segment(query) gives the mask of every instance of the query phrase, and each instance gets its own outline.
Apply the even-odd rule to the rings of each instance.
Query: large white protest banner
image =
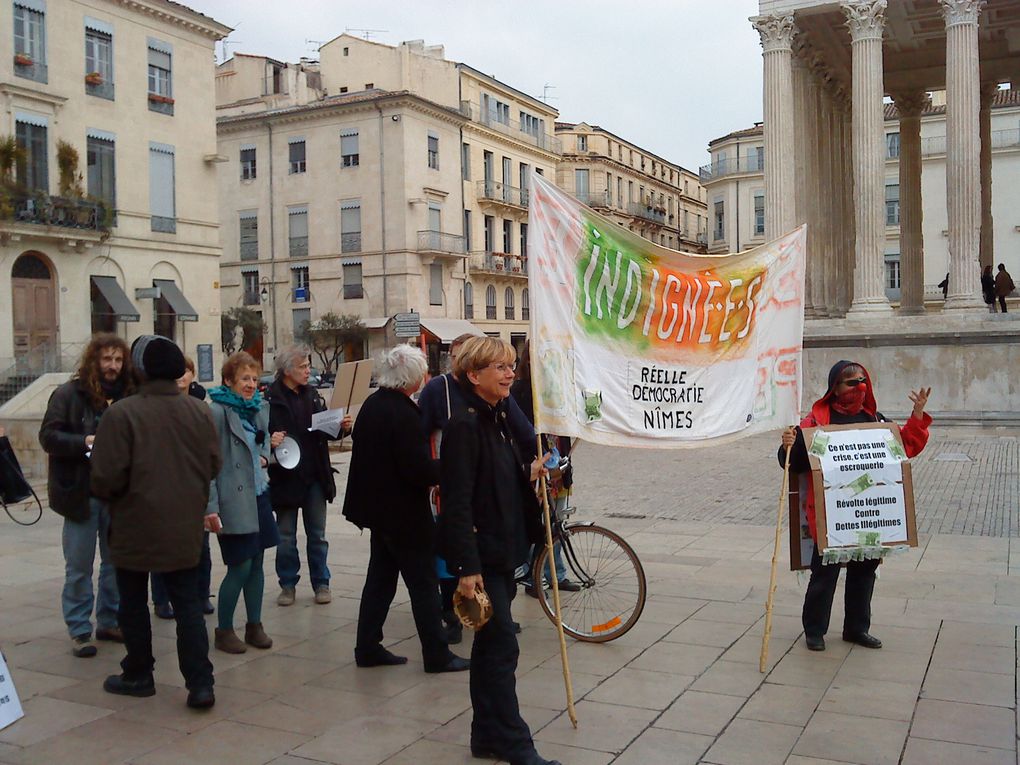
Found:
[[[717,256],[682,253],[655,245],[589,209],[534,173],[530,190],[528,243],[532,362],[537,430],[608,445],[662,448],[699,446],[733,440],[798,421],[801,392],[805,235],[803,227],[775,241],[738,254]]]

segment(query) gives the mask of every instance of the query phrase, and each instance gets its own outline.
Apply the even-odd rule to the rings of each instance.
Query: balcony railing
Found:
[[[92,83],[86,81],[85,88],[87,94],[113,101],[115,97],[115,87],[113,82],[107,81],[103,81]]]
[[[261,297],[258,290],[249,290],[245,289],[243,296],[243,305],[247,306],[252,305],[259,305],[261,302]]]
[[[40,62],[35,62],[28,64],[19,64],[16,59],[14,67],[15,74],[20,77],[26,78],[44,84],[48,83],[48,67],[46,63]]]
[[[461,113],[473,120],[503,134],[556,154],[562,154],[561,141],[553,135],[526,128],[513,119],[500,120],[496,112],[482,110],[479,105],[468,101],[461,101]]]
[[[995,130],[991,134],[991,149],[999,149],[1020,148],[1020,129]],[[947,147],[946,136],[932,136],[921,139],[921,153],[923,157],[927,157],[945,155]]]
[[[472,271],[485,273],[527,278],[528,272],[528,258],[516,255],[500,252],[479,251],[471,253],[469,265]]]
[[[307,235],[302,237],[290,237],[288,241],[289,245],[288,249],[290,257],[306,257],[308,254],[308,239]]]
[[[487,200],[519,207],[528,207],[530,199],[530,193],[528,189],[521,189],[490,180],[479,180],[477,184],[477,195],[480,200]]]
[[[465,255],[465,245],[463,236],[431,230],[423,230],[418,232],[418,242],[417,251],[422,252],[430,251],[460,255]]]
[[[734,157],[728,157],[700,167],[700,178],[703,183],[723,177],[743,173],[759,173],[764,171],[764,160],[761,156],[753,154]]]
[[[587,205],[591,207],[601,207],[603,208],[612,206],[612,193],[606,190],[598,191],[583,190],[574,192],[575,198]]]
[[[655,207],[640,203],[628,203],[628,213],[637,217],[653,222],[664,225],[666,221],[666,212],[655,208]]]
[[[341,253],[348,253],[361,252],[362,243],[361,240],[361,232],[354,233],[341,234]]]
[[[0,218],[19,223],[33,224],[73,229],[82,229],[102,233],[109,232],[111,218],[105,205],[98,201],[71,199],[48,195],[42,192],[8,192],[9,212],[0,207],[7,214]]]
[[[241,260],[258,260],[258,242],[257,241],[241,241],[239,248],[239,255]]]

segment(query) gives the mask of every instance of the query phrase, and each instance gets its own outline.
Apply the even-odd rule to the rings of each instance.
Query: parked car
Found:
[[[264,394],[268,388],[275,380],[275,373],[269,372],[261,374],[259,378],[258,377],[257,390]]]
[[[336,373],[327,371],[320,374],[320,387],[333,387],[335,384]]]

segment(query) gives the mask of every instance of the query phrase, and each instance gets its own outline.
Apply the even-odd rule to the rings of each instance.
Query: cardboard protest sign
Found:
[[[346,412],[351,411],[352,407],[359,407],[368,397],[373,369],[373,360],[368,359],[341,364],[338,369],[335,382],[330,401],[329,410],[340,409]]]
[[[811,470],[809,479],[806,474],[801,478],[812,481],[819,549],[825,559],[841,562],[845,559],[883,557],[883,547],[918,546],[911,469],[897,424],[878,422],[847,425],[835,425],[803,429]],[[797,505],[791,504],[791,521],[802,514],[802,497],[805,493],[802,489],[798,494]],[[798,544],[802,564],[805,544]],[[793,554],[794,533],[791,527],[791,558]],[[803,542],[804,531],[798,527],[799,542]],[[796,506],[797,516],[792,515]]]
[[[531,176],[528,240],[532,370],[535,384],[535,429],[612,446],[662,448],[684,448],[731,441],[782,426],[799,418],[801,390],[805,240],[803,227],[771,243],[734,255],[707,256],[674,251],[657,245],[599,215],[536,174]]]
[[[24,716],[24,714],[14,683],[2,652],[0,652],[0,731]]]

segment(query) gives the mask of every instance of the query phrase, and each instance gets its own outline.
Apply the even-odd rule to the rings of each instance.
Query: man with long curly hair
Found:
[[[117,620],[119,598],[114,568],[109,559],[108,541],[110,518],[107,504],[90,494],[90,456],[95,433],[102,415],[111,404],[133,392],[134,386],[129,350],[125,341],[115,334],[97,333],[91,339],[82,355],[77,372],[51,394],[38,438],[49,457],[48,488],[50,507],[64,518],[62,541],[65,564],[65,581],[62,594],[62,610],[72,643],[72,654],[77,657],[96,656],[91,619],[95,605],[96,640],[124,642]],[[92,576],[97,540],[100,552],[98,598],[94,597]]]

